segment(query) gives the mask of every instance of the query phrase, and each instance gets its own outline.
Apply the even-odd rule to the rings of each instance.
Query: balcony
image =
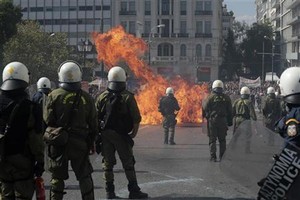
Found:
[[[286,59],[293,60],[298,60],[299,56],[299,53],[295,52],[291,53],[287,53],[286,55]]]
[[[296,7],[296,6],[300,4],[300,1],[298,0],[293,0],[291,4],[286,8],[288,9],[292,9]]]
[[[298,17],[294,17],[288,24],[289,25],[294,25],[300,23],[300,16],[296,16]]]
[[[271,5],[272,8],[278,9],[280,6],[280,1],[278,0],[272,0]]]
[[[172,63],[177,62],[176,58],[173,56],[155,56],[157,57],[152,57],[151,62],[154,63]]]
[[[178,38],[188,38],[189,36],[189,34],[187,33],[179,33],[177,34]]]
[[[132,11],[123,10],[119,11],[119,15],[136,15],[136,11]]]
[[[212,33],[195,33],[195,38],[212,38]]]
[[[147,37],[148,38],[150,33],[142,33],[141,36],[143,37]]]
[[[200,10],[196,10],[195,13],[195,15],[213,15],[213,12],[212,11]]]

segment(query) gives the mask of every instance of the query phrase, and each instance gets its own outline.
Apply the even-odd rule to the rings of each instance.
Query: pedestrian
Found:
[[[250,99],[250,89],[245,86],[241,88],[240,93],[240,98],[235,101],[233,105],[233,119],[234,127],[233,134],[235,134],[237,129],[244,121],[252,119],[252,120],[256,121],[257,119],[253,104],[252,103]],[[250,128],[252,127],[249,127],[245,129],[246,135],[246,139],[245,152],[247,153],[251,153],[250,146],[251,133]],[[237,135],[233,137],[233,148],[236,144],[238,136],[240,135]],[[241,133],[240,131],[239,134]]]
[[[177,122],[176,117],[180,108],[178,104],[178,102],[174,95],[174,90],[171,86],[166,89],[166,96],[164,96],[160,99],[158,111],[162,114],[163,118],[164,138],[164,144],[176,145],[175,144],[174,140],[175,130],[175,126]],[[170,139],[169,137],[170,134]]]
[[[140,112],[133,94],[126,89],[126,74],[124,69],[118,66],[115,66],[109,70],[108,77],[108,87],[104,92],[100,94],[96,101],[96,105],[98,112],[98,117],[101,128],[102,144],[102,154],[103,158],[102,163],[104,175],[106,194],[107,199],[111,199],[118,198],[115,193],[114,176],[113,168],[116,163],[115,153],[118,153],[128,181],[129,199],[143,199],[148,197],[148,194],[142,192],[138,184],[134,164],[135,166],[135,160],[133,154],[133,147],[134,143],[133,138],[137,135],[141,118]]]
[[[281,105],[279,99],[276,98],[275,93],[275,89],[272,87],[268,87],[267,92],[267,96],[264,102],[262,110],[263,111],[264,123],[267,128],[273,131],[275,130],[275,124],[280,117],[281,113]]]
[[[54,144],[48,145],[49,169],[51,173],[51,180],[50,199],[55,200],[59,200],[63,199],[64,191],[64,181],[69,178],[68,171],[68,162],[70,161],[72,168],[79,183],[82,200],[94,200],[94,187],[91,175],[93,169],[89,159],[89,153],[93,146],[96,134],[98,133],[98,130],[96,110],[93,98],[86,92],[81,89],[82,74],[82,70],[79,64],[74,61],[67,61],[62,63],[58,69],[59,84],[59,88],[54,90],[49,94],[43,116],[47,126],[52,127],[61,127],[68,132],[68,139],[66,144],[60,145]]]
[[[4,67],[3,74],[3,82],[0,89],[0,132],[1,136],[0,143],[0,169],[1,191],[1,199],[22,199],[31,200],[33,196],[35,188],[34,181],[34,177],[41,177],[44,171],[44,145],[42,137],[42,132],[36,125],[36,120],[38,117],[35,112],[36,108],[34,103],[28,99],[29,97],[25,91],[29,83],[29,73],[27,67],[23,64],[19,62],[11,62]]]
[[[207,119],[208,125],[209,149],[210,147],[210,161],[217,162],[216,151],[216,144],[217,138],[220,144],[219,157],[220,161],[226,149],[226,138],[228,126],[232,126],[232,105],[231,100],[229,96],[223,93],[224,91],[224,86],[222,80],[215,80],[212,85],[212,93],[207,97],[206,102],[203,106],[203,116]]]

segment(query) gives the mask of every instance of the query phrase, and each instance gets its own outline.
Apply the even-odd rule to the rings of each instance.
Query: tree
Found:
[[[262,57],[261,53],[263,53],[263,43],[266,44],[264,50],[265,54],[266,52],[270,53],[271,51],[272,46],[270,41],[267,42],[265,39],[265,35],[268,38],[273,38],[273,31],[272,26],[268,23],[260,24],[254,23],[250,29],[246,31],[246,37],[242,43],[240,47],[240,51],[243,52],[243,61],[245,65],[249,68],[252,76],[255,77],[261,76],[262,72]],[[271,67],[270,63],[271,57],[269,56],[265,56],[265,61],[266,67],[265,71],[270,69]]]
[[[17,29],[16,24],[20,22],[22,17],[21,10],[19,7],[15,7],[12,2],[11,0],[1,0],[0,3],[0,52],[3,52],[3,46],[15,33],[16,35]],[[2,53],[0,53],[0,65],[1,67],[3,57]]]
[[[18,61],[24,63],[28,67],[31,74],[30,79],[32,83],[36,83],[39,78],[45,76],[54,81],[57,80],[57,69],[62,62],[66,60],[70,57],[70,50],[67,45],[67,39],[66,34],[60,33],[50,34],[41,30],[39,24],[33,21],[25,21],[18,24],[17,27],[17,34],[10,39],[4,46],[4,63],[8,63],[14,61]]]
[[[235,42],[235,36],[232,30],[230,28],[228,31],[228,35],[223,46],[223,62],[221,66],[221,78],[223,79],[227,79],[232,80],[234,75],[238,73],[240,65],[241,62],[239,53],[238,52],[237,46]]]

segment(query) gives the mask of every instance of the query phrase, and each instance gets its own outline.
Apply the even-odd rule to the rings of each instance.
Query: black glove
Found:
[[[102,139],[101,135],[99,134],[98,134],[95,139],[95,147],[97,154],[100,154],[101,153]]]
[[[36,177],[41,177],[44,171],[45,171],[44,166],[44,162],[36,162],[36,163],[34,167],[34,173]]]
[[[227,122],[229,123],[227,124],[229,127],[233,125],[232,121],[229,121],[231,122]]]

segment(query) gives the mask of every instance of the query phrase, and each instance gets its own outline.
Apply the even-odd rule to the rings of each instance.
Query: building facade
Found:
[[[300,60],[299,62],[300,54],[300,0],[256,0],[257,10],[257,22],[262,23],[267,21],[271,23],[273,27],[274,33],[274,38],[278,43],[280,47],[281,61],[281,67],[283,71],[286,67],[295,66],[300,66]]]
[[[116,25],[120,24],[125,28],[127,32],[140,36],[148,42],[149,48],[148,55],[145,55],[149,65],[159,74],[166,76],[180,75],[192,81],[207,81],[217,79],[222,58],[222,44],[223,40],[222,31],[222,0],[116,0],[112,2],[112,23]]]
[[[145,56],[145,61],[159,74],[166,76],[180,75],[185,78],[195,82],[214,80],[218,78],[219,74],[219,67],[222,61],[222,47],[224,34],[223,25],[228,29],[228,15],[224,15],[223,0],[112,0],[71,0],[67,1],[61,0],[13,0],[14,4],[20,6],[22,10],[23,19],[37,20],[45,31],[50,33],[63,32],[67,33],[69,45],[75,49],[77,49],[78,42],[90,40],[90,32],[104,32],[117,25],[122,25],[127,32],[142,38],[148,42],[149,50]],[[85,58],[96,61],[96,52],[94,50],[90,52],[84,52]],[[82,52],[74,52],[79,54]],[[225,16],[227,19],[223,20]]]
[[[30,20],[37,20],[45,32],[53,33],[58,32],[63,32],[67,34],[68,41],[68,45],[74,50],[74,54],[80,55],[80,54],[84,53],[85,59],[96,62],[96,53],[94,48],[90,51],[83,52],[78,50],[78,44],[83,41],[91,41],[91,33],[95,31],[98,32],[104,32],[110,29],[112,25],[111,22],[111,0],[67,0],[69,1],[61,0],[13,0],[14,5],[20,6],[23,16],[23,20],[29,19]]]

